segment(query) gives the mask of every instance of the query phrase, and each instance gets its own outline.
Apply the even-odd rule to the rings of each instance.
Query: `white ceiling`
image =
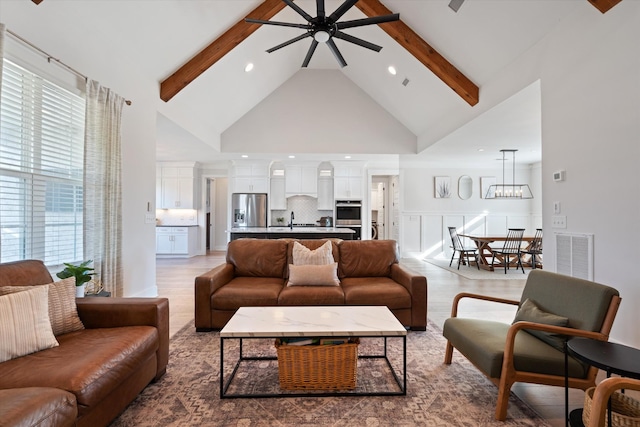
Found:
[[[95,0],[80,2],[72,0],[45,0],[38,8],[60,21],[58,27],[66,40],[74,40],[82,49],[84,44],[101,47],[107,55],[138,65],[139,72],[158,84],[261,3],[261,0],[137,0],[119,1]],[[232,156],[236,153],[219,153],[220,134],[277,89],[298,71],[310,43],[309,38],[269,54],[264,51],[301,33],[299,29],[264,25],[167,103],[158,99],[158,127],[157,160],[196,160],[206,162]],[[496,76],[500,70],[523,54],[576,8],[592,6],[585,0],[467,0],[456,14],[447,5],[450,0],[381,0],[384,4],[479,87],[482,106],[482,85]],[[339,40],[335,40],[348,64],[341,72],[418,137],[445,117],[468,112],[471,107],[377,26],[367,26],[344,31],[384,47],[379,54]],[[417,156],[430,160],[444,157],[451,158],[482,148],[489,158],[496,158],[500,148],[519,148],[519,161],[534,162],[540,159],[539,89],[525,89],[508,107],[484,114]],[[319,45],[309,68],[340,68],[325,46]],[[287,7],[272,20],[302,23],[302,18]],[[315,0],[296,0],[297,4],[315,17]],[[354,7],[341,20],[357,19],[365,16]],[[326,0],[326,11],[333,11],[343,1]],[[395,66],[399,73],[392,77],[386,70],[389,65]],[[256,65],[249,74],[242,70],[249,61]],[[400,83],[406,78],[411,82],[405,87]]]

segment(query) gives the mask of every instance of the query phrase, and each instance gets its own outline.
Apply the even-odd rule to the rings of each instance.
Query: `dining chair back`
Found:
[[[477,248],[467,247],[463,245],[455,227],[448,227],[452,243],[453,252],[452,257],[450,261],[450,268],[455,257],[456,253],[458,253],[458,270],[460,267],[460,265],[463,260],[466,260],[467,264],[470,265],[470,257],[472,257],[478,269],[479,269],[478,257]]]
[[[522,241],[525,229],[521,228],[509,228],[508,232],[502,249],[492,249],[493,256],[492,259],[492,265],[495,263],[496,255],[500,255],[504,266],[505,275],[510,265],[511,257],[515,256],[517,261],[516,268],[521,267],[523,274],[525,273],[521,260]]]
[[[542,247],[543,229],[538,228],[531,243],[529,247],[521,250],[521,255],[531,255],[531,263],[532,269],[536,269],[539,263],[541,269],[542,267],[542,263],[540,255],[542,255]]]

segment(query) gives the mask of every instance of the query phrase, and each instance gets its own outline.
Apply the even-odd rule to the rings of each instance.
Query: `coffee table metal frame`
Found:
[[[374,354],[358,355],[358,359],[384,359],[398,386],[398,391],[361,392],[353,391],[290,391],[278,393],[229,393],[228,390],[242,362],[260,360],[277,360],[276,356],[255,356],[245,355],[243,351],[243,339],[272,339],[295,336],[301,336],[286,331],[258,333],[254,332],[225,332],[226,325],[220,332],[220,398],[256,398],[279,397],[316,397],[339,396],[396,396],[407,395],[407,364],[406,329],[392,331],[366,332],[367,328],[357,331],[346,331],[340,328],[329,327],[325,330],[305,331],[305,336],[352,336],[360,338],[379,338],[384,340],[384,350],[382,354]],[[225,364],[225,342],[229,340],[239,340],[239,354],[231,373],[225,382],[224,368]],[[398,373],[389,359],[387,350],[389,338],[402,339],[402,373]],[[347,308],[360,310],[365,309],[372,309],[380,315],[384,315],[384,309],[392,316],[394,315],[385,307],[353,307],[341,306],[331,307],[313,307],[314,311],[325,309],[330,312],[341,311]],[[255,309],[284,309],[285,313],[288,309],[296,309],[300,307],[241,307],[236,314],[250,316]],[[348,317],[348,312],[344,312]]]

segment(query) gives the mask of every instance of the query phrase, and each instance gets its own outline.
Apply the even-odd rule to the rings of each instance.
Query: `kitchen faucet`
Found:
[[[293,229],[293,223],[294,217],[295,219],[294,213],[295,212],[291,211],[290,220],[290,229]]]

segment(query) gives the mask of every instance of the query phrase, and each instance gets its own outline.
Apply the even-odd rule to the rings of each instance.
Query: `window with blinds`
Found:
[[[82,260],[83,234],[82,201],[83,193],[83,160],[85,105],[84,99],[4,58],[0,105],[0,263],[25,259],[41,259],[49,266]]]

